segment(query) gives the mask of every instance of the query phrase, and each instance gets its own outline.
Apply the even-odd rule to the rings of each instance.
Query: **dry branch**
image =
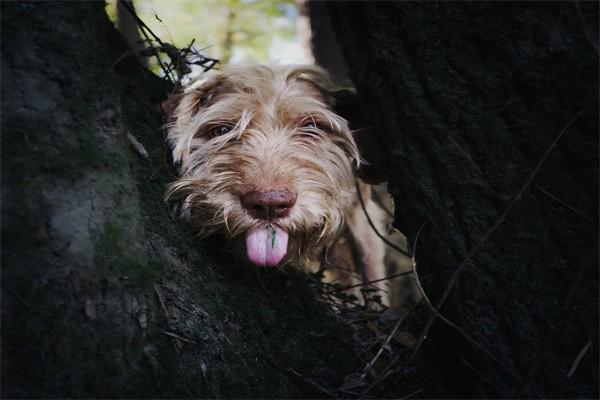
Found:
[[[165,77],[170,80],[173,84],[177,85],[183,76],[191,71],[190,65],[194,65],[201,66],[205,72],[215,67],[219,60],[207,57],[193,47],[195,40],[194,38],[187,47],[181,49],[168,42],[163,42],[144,22],[137,14],[131,1],[122,1],[123,6],[134,19],[148,47],[140,52],[147,57],[155,57],[163,72]],[[168,64],[164,62],[161,53],[165,55],[169,58]],[[162,22],[156,14],[155,16],[158,20]],[[174,76],[173,71],[178,73]]]

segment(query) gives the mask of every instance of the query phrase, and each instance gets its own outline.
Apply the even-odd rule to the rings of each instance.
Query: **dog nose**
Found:
[[[272,190],[267,192],[253,191],[242,196],[240,196],[242,206],[254,217],[258,219],[271,219],[282,218],[288,215],[292,207],[295,206],[297,195],[287,190]]]

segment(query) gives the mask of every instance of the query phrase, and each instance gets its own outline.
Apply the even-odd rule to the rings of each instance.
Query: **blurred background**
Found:
[[[308,41],[308,27],[307,18],[301,14],[304,2],[293,0],[202,0],[180,0],[172,2],[157,0],[134,0],[133,5],[138,15],[162,41],[171,43],[180,48],[187,47],[195,38],[194,47],[209,57],[218,59],[222,65],[232,62],[247,62],[300,64],[313,63],[313,58]],[[135,23],[127,11],[114,0],[108,0],[107,5],[107,12],[112,20],[127,37],[132,48],[138,48],[135,43]],[[157,70],[157,66],[150,64],[152,70]]]

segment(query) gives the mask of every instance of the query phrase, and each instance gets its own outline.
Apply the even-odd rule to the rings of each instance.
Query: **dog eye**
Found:
[[[232,129],[232,127],[223,125],[224,126],[219,126],[213,129],[212,132],[215,136],[220,136],[229,133]]]
[[[317,129],[317,125],[316,122],[312,121],[310,121],[303,125],[304,128],[313,129]]]

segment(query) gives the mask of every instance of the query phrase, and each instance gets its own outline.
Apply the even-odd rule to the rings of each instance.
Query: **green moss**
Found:
[[[104,268],[109,271],[108,275],[112,275],[116,273],[119,277],[134,282],[139,288],[147,288],[153,284],[157,278],[157,271],[149,262],[147,255],[143,253],[138,246],[135,245],[139,237],[134,237],[132,232],[124,225],[113,223],[107,223],[104,227],[102,235],[96,245],[96,261],[100,267]]]

